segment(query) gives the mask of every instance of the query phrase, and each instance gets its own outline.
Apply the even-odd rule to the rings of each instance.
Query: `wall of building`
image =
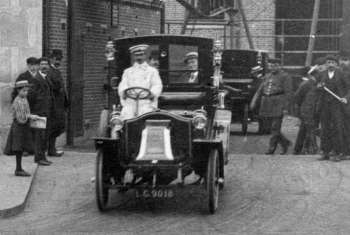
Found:
[[[10,108],[10,95],[12,91],[12,85],[18,75],[26,70],[26,58],[33,56],[40,57],[42,52],[42,0],[27,0],[23,1],[17,0],[0,0],[0,83],[0,152],[5,143],[8,130],[12,120]]]
[[[274,0],[267,0],[263,1],[255,0],[244,0],[242,2],[255,47],[256,49],[270,51],[274,51],[275,40],[273,36],[275,32],[275,5]],[[232,48],[239,49],[248,49],[249,47],[241,16],[237,14],[234,20],[234,27],[227,26],[228,20],[227,16],[224,20],[204,20],[190,21],[186,30],[186,34],[206,37],[223,40],[227,48],[231,48],[231,42],[232,44]],[[185,17],[185,8],[175,1],[166,1],[166,32],[173,34],[179,34]],[[232,28],[234,37],[233,41],[230,40],[230,32]]]
[[[161,11],[157,5],[151,5],[151,1],[144,1],[143,4],[138,4],[127,2],[117,2],[113,7],[113,26],[114,30],[113,37],[120,37],[140,35],[159,34],[160,32]]]
[[[256,0],[244,0],[242,2],[243,6],[246,16],[253,41],[255,49],[271,52],[275,50],[275,12],[276,12],[275,5],[275,0],[266,0],[262,1]],[[237,31],[236,34],[239,39],[238,43],[238,47],[242,49],[248,49],[249,46],[242,20],[240,14],[237,13],[236,20],[240,26]]]

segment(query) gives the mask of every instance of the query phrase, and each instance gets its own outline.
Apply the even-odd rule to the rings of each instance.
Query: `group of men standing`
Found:
[[[320,160],[329,160],[338,161],[347,159],[350,152],[350,106],[348,107],[350,100],[350,63],[349,59],[344,57],[339,62],[337,57],[330,55],[324,58],[320,58],[315,61],[315,65],[305,69],[303,80],[295,93],[293,93],[292,79],[284,72],[280,68],[280,61],[277,59],[269,59],[269,66],[270,72],[266,74],[261,85],[257,90],[256,97],[261,97],[260,102],[259,115],[263,118],[272,120],[271,131],[272,136],[266,154],[273,154],[280,143],[282,149],[281,155],[286,153],[291,143],[281,132],[281,126],[284,114],[288,113],[288,110],[293,110],[291,103],[295,105],[295,114],[300,118],[301,123],[294,149],[294,154],[314,154],[318,152],[316,140],[317,131],[322,130],[319,132],[321,143],[320,149],[322,153]]]
[[[46,129],[33,128],[32,131],[34,143],[33,144],[34,160],[37,164],[47,166],[53,163],[46,158],[46,150],[48,155],[54,157],[59,157],[63,155],[63,151],[57,151],[56,146],[56,138],[65,131],[65,124],[66,120],[65,116],[65,112],[69,104],[66,90],[62,76],[59,67],[63,56],[61,50],[53,50],[49,57],[50,58],[44,57],[38,59],[34,57],[27,58],[27,71],[19,75],[16,82],[24,80],[27,80],[31,87],[28,93],[28,100],[31,113],[42,117],[46,117]]]

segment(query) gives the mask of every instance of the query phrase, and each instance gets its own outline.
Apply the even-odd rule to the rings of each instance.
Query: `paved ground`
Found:
[[[255,154],[231,154],[229,164],[226,169],[226,188],[221,192],[220,205],[216,215],[207,215],[204,190],[197,188],[186,189],[177,191],[178,197],[174,201],[160,202],[151,207],[145,202],[136,202],[129,194],[124,204],[107,213],[101,214],[96,207],[94,193],[94,185],[89,181],[94,175],[94,154],[70,152],[60,159],[53,159],[55,165],[48,167],[41,167],[38,172],[31,196],[24,213],[12,218],[0,220],[0,232],[35,233],[40,233],[44,234],[82,232],[94,234],[100,233],[119,234],[260,234],[349,234],[350,228],[350,160],[338,163],[330,162],[320,162],[315,159],[319,156],[267,156]],[[246,149],[255,148],[259,151],[265,149],[264,143],[268,141],[267,137],[243,136],[235,136],[232,143],[238,153]],[[117,196],[113,195],[115,204]]]
[[[32,181],[35,174],[38,165],[33,163],[33,158],[23,158],[23,168],[27,171],[33,176],[29,177],[14,177],[15,163],[15,156],[1,156],[0,159],[0,213],[0,217],[4,217],[16,214],[20,212],[24,208],[28,193],[31,187]]]

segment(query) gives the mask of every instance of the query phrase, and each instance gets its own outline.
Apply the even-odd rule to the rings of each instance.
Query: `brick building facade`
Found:
[[[248,42],[243,24],[241,15],[237,13],[234,18],[232,29],[229,25],[229,20],[227,16],[210,20],[206,19],[201,19],[191,18],[188,23],[186,29],[185,34],[208,37],[215,39],[219,39],[223,41],[226,49],[248,49],[249,47]],[[242,0],[242,6],[245,12],[246,16],[253,40],[254,48],[259,50],[263,50],[272,52],[275,48],[275,39],[273,35],[275,34],[275,0],[266,0],[262,1],[256,0]],[[186,12],[185,8],[176,1],[167,1],[165,9],[166,11],[166,25],[165,30],[169,33],[180,33],[185,17]],[[233,30],[233,39],[230,38],[230,31]],[[233,6],[236,8],[237,3],[232,0],[234,2]]]
[[[139,1],[129,0],[119,0],[115,1],[99,0],[86,0],[82,1],[74,0],[70,0],[70,7],[67,0],[46,0],[46,15],[47,19],[46,30],[46,42],[43,50],[47,52],[53,49],[62,49],[64,56],[62,70],[72,101],[70,113],[70,125],[69,129],[72,136],[77,136],[86,135],[89,130],[94,130],[99,119],[99,115],[101,111],[106,105],[106,92],[103,88],[107,75],[106,65],[107,65],[104,53],[104,49],[107,41],[111,38],[158,33],[160,32],[160,20],[161,10],[160,5],[154,5],[152,0],[143,0]],[[69,49],[69,32],[68,25],[70,21],[69,14],[71,14],[71,43]],[[67,64],[68,52],[71,56],[69,65]]]
[[[0,15],[8,15],[8,12],[14,12],[9,21],[19,23],[17,29],[20,33],[11,34],[6,38],[7,42],[16,43],[8,46],[0,42],[0,57],[9,58],[8,50],[15,53],[17,59],[4,60],[8,66],[0,66],[0,94],[1,98],[0,111],[1,120],[0,131],[0,147],[3,147],[11,121],[10,106],[10,100],[9,95],[12,89],[10,86],[21,72],[25,71],[25,59],[30,56],[37,56],[48,55],[52,49],[60,49],[63,53],[62,73],[71,97],[70,124],[68,129],[74,137],[84,135],[95,129],[101,111],[106,105],[106,92],[103,88],[107,75],[106,67],[107,63],[104,54],[105,45],[109,39],[119,37],[160,33],[161,27],[161,5],[159,1],[149,0],[32,0],[25,1],[10,0],[1,0]],[[6,24],[0,23],[0,41],[5,38],[1,27]],[[23,34],[23,39],[17,37]],[[30,15],[38,17],[32,17],[28,20]],[[10,72],[6,70],[13,68]]]

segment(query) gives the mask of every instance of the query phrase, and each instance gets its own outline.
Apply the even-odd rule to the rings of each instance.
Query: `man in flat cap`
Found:
[[[198,52],[190,52],[185,55],[184,63],[185,62],[187,71],[180,77],[180,81],[183,83],[197,83],[198,81]]]
[[[118,88],[118,92],[120,97],[120,102],[123,107],[121,112],[121,116],[124,120],[136,117],[145,113],[150,112],[156,109],[158,105],[158,98],[162,91],[162,83],[157,69],[149,65],[146,61],[147,57],[146,52],[149,46],[144,44],[140,44],[129,48],[132,57],[133,65],[127,69],[123,72],[122,79],[120,83]],[[150,90],[150,96],[145,99],[135,100],[127,97],[125,93],[127,89],[134,87],[140,87]]]
[[[68,101],[67,94],[65,86],[62,75],[59,69],[63,56],[61,50],[54,49],[49,57],[50,61],[50,67],[48,79],[50,80],[50,86],[51,84],[53,103],[51,108],[50,119],[50,129],[48,133],[48,156],[59,157],[63,155],[63,151],[57,151],[56,146],[56,138],[62,134],[65,130],[66,110],[68,106]]]
[[[342,72],[337,67],[338,60],[335,56],[329,55],[326,59],[327,70],[320,73],[318,86],[320,93],[320,111],[321,133],[321,149],[323,153],[321,160],[328,160],[339,161],[343,159],[347,149],[346,142],[344,138],[344,119],[343,106],[348,103],[350,97],[349,90],[349,83]],[[330,93],[337,94],[338,98]]]
[[[281,126],[284,114],[286,114],[292,97],[292,85],[291,80],[287,74],[281,70],[280,65],[280,60],[278,59],[270,58],[268,61],[269,72],[263,77],[263,81],[257,91],[257,96],[261,96],[261,102],[259,110],[259,116],[263,118],[271,119],[272,122],[271,127],[271,132],[272,136],[270,139],[269,147],[266,154],[274,154],[278,144],[280,144],[282,148],[281,154],[286,154],[291,143],[281,132]]]

